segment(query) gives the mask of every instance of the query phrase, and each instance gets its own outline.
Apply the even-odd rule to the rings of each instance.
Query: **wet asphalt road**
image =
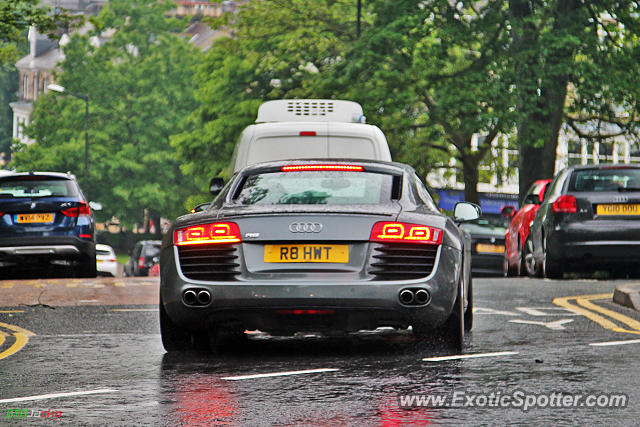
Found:
[[[476,312],[473,332],[467,337],[465,354],[514,353],[462,360],[422,360],[426,358],[456,354],[443,343],[435,341],[417,342],[408,333],[380,330],[344,339],[314,337],[274,338],[254,333],[246,346],[218,355],[194,352],[167,356],[160,342],[157,307],[148,301],[156,291],[154,285],[113,285],[113,290],[139,296],[99,305],[111,288],[94,283],[103,295],[77,300],[80,305],[62,306],[39,292],[39,306],[11,304],[22,294],[35,291],[38,281],[13,285],[0,281],[0,351],[0,425],[38,425],[42,424],[99,425],[408,425],[594,424],[637,425],[640,418],[639,360],[640,340],[639,315],[609,302],[616,282],[583,280],[553,281],[528,279],[476,278],[474,284]],[[564,395],[627,394],[627,409],[587,407],[583,400],[571,408],[544,407],[531,409],[490,407],[490,394],[513,397],[519,391],[523,395],[560,393]],[[445,406],[400,408],[400,396],[445,396]],[[287,372],[313,369],[325,370],[313,373],[242,379],[243,375]],[[6,357],[7,349],[16,348],[19,334],[15,326],[34,333],[18,351]],[[94,394],[42,398],[47,394],[89,391]],[[37,417],[16,419],[15,408]],[[636,339],[637,344],[613,345],[608,342]],[[458,407],[447,407],[456,395]],[[23,396],[38,400],[9,401]],[[472,398],[476,407],[464,407]],[[44,410],[49,419],[38,417]],[[544,405],[544,398],[532,397]]]

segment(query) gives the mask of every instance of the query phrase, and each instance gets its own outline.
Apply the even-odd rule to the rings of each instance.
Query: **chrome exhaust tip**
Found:
[[[198,292],[197,297],[198,302],[202,305],[206,305],[210,303],[211,301],[211,293],[207,290],[202,290]]]
[[[429,292],[423,289],[420,289],[415,292],[415,302],[420,305],[424,305],[430,302],[430,296]]]
[[[406,304],[410,304],[414,301],[415,297],[413,292],[411,290],[405,289],[400,292],[399,297],[401,303]]]
[[[196,292],[192,290],[188,290],[183,293],[183,302],[188,305],[194,305],[198,302],[198,298]]]

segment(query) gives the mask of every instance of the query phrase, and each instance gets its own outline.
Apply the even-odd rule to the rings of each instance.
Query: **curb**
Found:
[[[636,284],[632,285],[626,284],[628,285],[621,285],[617,286],[613,294],[613,302],[635,310],[640,312],[640,285]]]

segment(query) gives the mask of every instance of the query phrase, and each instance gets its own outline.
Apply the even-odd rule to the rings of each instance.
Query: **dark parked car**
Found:
[[[386,326],[411,329],[418,336],[434,334],[433,329],[442,327],[460,348],[465,333],[472,325],[472,295],[469,236],[439,210],[411,167],[393,162],[324,160],[262,163],[247,168],[235,175],[205,211],[178,218],[164,241],[161,256],[160,322],[163,345],[167,351],[179,350],[192,343],[205,342],[218,349],[229,337],[243,338],[245,329],[258,329],[277,336],[303,331],[343,333]],[[477,219],[481,208],[469,203],[459,203],[454,213],[459,221]]]
[[[130,253],[130,257],[124,267],[124,276],[148,276],[150,268],[157,263],[162,243],[160,240],[144,240],[136,243]]]
[[[70,267],[76,277],[96,277],[96,258],[94,222],[89,205],[82,193],[74,176],[70,174],[47,172],[30,172],[28,173],[16,173],[0,176],[0,271],[29,271],[30,275],[44,273],[56,266]]]
[[[607,165],[572,166],[559,173],[552,182],[531,226],[531,235],[535,260],[538,267],[536,272],[550,278],[561,278],[565,272],[604,269],[609,270],[614,276],[639,275],[638,250],[640,246],[640,167],[627,165]]]
[[[529,237],[531,224],[539,207],[543,201],[545,192],[552,180],[548,179],[544,179],[535,181],[526,193],[523,205],[515,214],[512,218],[506,232],[505,239],[505,255],[503,265],[503,272],[505,276],[514,276],[529,275],[534,276],[536,271],[535,261],[532,250],[533,246]]]
[[[505,240],[506,224],[508,220],[500,215],[486,215],[479,219],[461,224],[461,227],[468,231],[471,236],[472,270],[473,275],[503,275],[503,262],[505,247]]]

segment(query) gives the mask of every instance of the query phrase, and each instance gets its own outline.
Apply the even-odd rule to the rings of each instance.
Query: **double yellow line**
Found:
[[[7,333],[0,329],[0,349],[1,349],[7,337],[12,335],[15,339],[12,345],[4,351],[0,352],[0,360],[10,356],[22,349],[27,343],[30,336],[34,336],[35,334],[27,330],[14,325],[12,325],[0,322],[0,328],[2,328],[11,331],[11,333]]]
[[[597,305],[591,301],[604,300],[611,300],[613,295],[609,294],[598,294],[573,296],[557,298],[553,300],[554,304],[580,314],[597,323],[604,328],[617,332],[635,334],[640,334],[640,322],[632,318],[615,311]],[[623,327],[609,319],[612,319],[627,327]],[[571,300],[575,300],[576,304],[570,303]],[[608,317],[610,318],[603,317],[603,315]]]

